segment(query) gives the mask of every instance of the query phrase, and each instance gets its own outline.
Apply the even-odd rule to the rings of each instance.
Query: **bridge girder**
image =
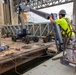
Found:
[[[14,0],[16,4],[17,3],[25,3],[25,5],[31,7],[31,8],[40,9],[53,6],[59,5],[67,3],[73,2],[73,0]]]
[[[73,24],[76,25],[76,20],[75,22],[76,18],[76,9],[75,11],[76,7],[75,9],[76,5],[76,0],[12,0],[14,1],[14,5],[15,5],[19,3],[25,3],[25,5],[35,9],[40,9],[54,6],[68,3],[73,2],[74,3],[73,6]]]

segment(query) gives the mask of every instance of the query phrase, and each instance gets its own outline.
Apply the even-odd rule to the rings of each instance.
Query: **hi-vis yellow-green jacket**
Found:
[[[63,33],[65,36],[65,32],[64,32],[65,30],[68,35],[68,37],[71,36],[75,36],[75,33],[71,31],[72,27],[71,25],[69,26],[67,21],[66,20],[64,16],[63,18],[55,20],[58,25],[60,25],[60,27],[64,30]],[[69,20],[71,23],[70,19]],[[71,28],[71,29],[70,30],[70,28]],[[71,35],[70,36],[70,34],[71,34]]]

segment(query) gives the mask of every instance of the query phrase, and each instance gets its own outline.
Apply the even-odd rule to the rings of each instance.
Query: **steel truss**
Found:
[[[39,9],[49,7],[58,5],[68,3],[73,2],[73,0],[13,0],[17,2],[14,3],[26,3],[24,4],[32,8]]]
[[[50,24],[52,23],[34,23],[36,24],[31,23],[33,24],[29,24],[27,25],[29,26],[25,25],[26,30],[28,28],[30,31],[32,36],[44,37],[48,35],[49,34],[53,34],[53,30],[51,25]],[[4,27],[3,25],[4,34],[1,35],[3,35],[7,34],[11,35],[15,35],[16,34],[16,30],[19,29],[21,29],[21,25],[5,25]]]

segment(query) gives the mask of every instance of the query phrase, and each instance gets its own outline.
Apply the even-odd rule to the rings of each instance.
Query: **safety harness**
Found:
[[[64,45],[65,50],[66,49],[68,44],[70,44],[71,36],[72,36],[72,32],[74,32],[70,22],[69,23],[69,19],[68,18],[64,18],[68,24],[68,26],[70,30],[68,33],[68,27],[65,31],[62,27],[62,29],[64,32],[64,40],[63,38]]]
[[[64,18],[68,24],[68,26],[70,30],[68,33],[68,27],[65,31],[62,27],[62,29],[64,32],[65,37],[68,37],[66,38],[71,37],[72,33],[73,31],[74,33],[72,26],[71,25],[71,21],[70,23],[68,18]],[[69,37],[69,35],[70,35],[70,36]]]
[[[68,18],[65,18],[66,22],[67,21],[70,31],[68,32],[68,36],[70,32],[70,38],[72,34],[73,31],[74,33],[73,28],[71,22],[70,23]]]

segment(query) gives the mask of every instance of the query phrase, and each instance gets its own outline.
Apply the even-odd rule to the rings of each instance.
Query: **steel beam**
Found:
[[[21,3],[25,3],[25,5],[31,7],[32,8],[39,9],[53,6],[64,4],[69,3],[74,1],[72,0],[29,0],[29,3],[28,0],[14,0],[14,3],[15,5]]]
[[[28,6],[33,8],[38,9],[49,7],[59,5],[69,3],[74,1],[72,0],[30,0],[30,2],[27,2],[27,0],[25,0],[25,4]]]

